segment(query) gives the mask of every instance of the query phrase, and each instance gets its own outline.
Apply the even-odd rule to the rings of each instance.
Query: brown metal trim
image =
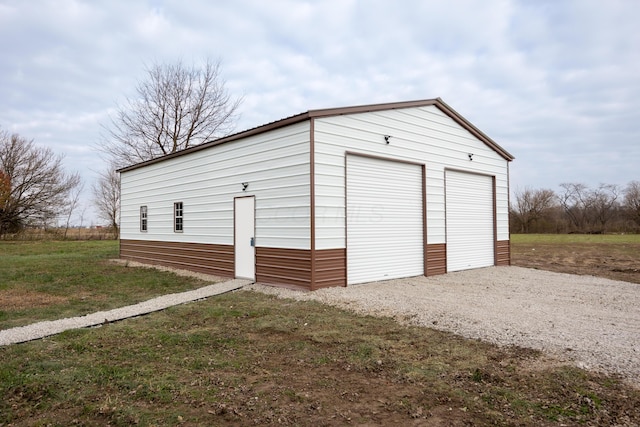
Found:
[[[492,197],[493,201],[492,205],[493,209],[493,223],[494,245],[494,265],[497,265],[498,261],[497,224],[497,202],[496,177],[492,175]]]
[[[446,174],[447,170],[446,167],[443,171],[442,179],[443,181],[443,186],[444,208],[444,227],[445,249],[448,242],[448,234],[449,228],[448,230],[447,213],[448,209],[447,198],[447,178]],[[447,268],[448,260],[446,251],[445,250],[444,270],[446,274],[448,272]]]
[[[310,182],[310,290],[315,290],[316,282],[316,259],[315,240],[316,236],[315,223],[315,148],[315,118],[310,118],[310,132],[309,130],[310,137],[309,141],[310,157],[310,172],[309,176]]]
[[[497,242],[497,251],[496,266],[511,266],[510,257],[510,240],[503,240]]]
[[[439,98],[433,99],[377,104],[347,107],[312,110],[234,134],[161,157],[128,166],[117,170],[117,172],[125,172],[156,163],[169,159],[216,146],[225,143],[256,135],[308,120],[312,118],[322,118],[341,115],[397,109],[430,106],[435,106],[452,119],[499,154],[506,160],[511,161],[514,157]]]
[[[256,135],[264,133],[304,121],[310,118],[308,112],[293,116],[243,131],[224,137],[195,146],[159,157],[122,168],[117,170],[117,172],[125,172],[173,158],[213,147],[219,145]]]
[[[426,191],[427,187],[426,182],[426,165],[422,165],[422,202],[423,224],[423,273],[426,277],[428,268],[427,245],[427,205],[426,201],[427,195]]]
[[[472,171],[464,169],[453,168],[449,167],[445,167],[444,169],[445,173],[445,182],[446,180],[446,173],[447,171],[464,173],[481,176],[488,177],[495,179],[495,175],[488,173],[479,172],[475,171]]]
[[[347,189],[348,175],[349,171],[347,166],[348,160],[348,156],[345,152],[344,161],[344,186],[343,184],[344,192],[344,225],[345,229],[344,233],[345,255],[344,263],[345,275],[345,286],[349,285],[348,284],[348,255],[349,251],[348,238],[348,193]]]
[[[381,156],[364,153],[357,152],[353,151],[345,151],[345,160],[348,155],[355,156],[385,161],[395,162],[398,163],[414,165],[424,167],[425,163],[394,158],[392,157]],[[346,161],[345,163],[345,171],[346,169]],[[345,183],[345,189],[346,187],[346,181]]]
[[[310,110],[306,113],[311,117],[327,117],[351,114],[389,110],[437,105],[441,104],[443,102],[439,98],[434,99],[407,101],[362,105],[346,107],[341,107],[324,109]]]
[[[446,243],[440,243],[436,244],[426,244],[426,252],[428,260],[428,268],[425,272],[425,276],[431,276],[443,274],[446,274]]]
[[[437,100],[436,106],[456,122],[499,154],[507,161],[511,161],[516,158],[499,145],[456,111],[438,97]]]
[[[508,257],[508,261],[507,265],[511,266],[510,247],[510,240],[511,236],[510,229],[510,219],[509,215],[510,203],[510,170],[509,163],[507,163],[507,192],[508,200],[507,198],[508,203],[507,208],[507,228],[509,240],[508,241],[509,248],[508,249],[509,256]]]
[[[316,250],[315,254],[316,262],[316,269],[314,289],[315,290],[327,287],[333,287],[337,286],[344,287],[347,285],[346,278],[346,248],[331,249]]]
[[[256,247],[256,282],[267,284],[282,286],[282,285],[291,286],[301,289],[311,290],[311,250],[261,247]]]
[[[509,240],[509,242],[511,237],[510,228],[511,224],[510,223],[510,211],[511,207],[510,196],[510,166],[508,162],[507,165],[507,229]],[[509,260],[509,264],[510,266],[510,262]]]
[[[153,264],[194,271],[225,277],[234,277],[234,257],[232,245],[207,244],[143,240],[132,240],[126,239],[120,241],[120,258],[148,264]]]
[[[236,261],[235,263],[236,257],[236,202],[234,197],[233,204],[233,235],[232,239],[233,265],[233,276],[235,279],[236,275]]]

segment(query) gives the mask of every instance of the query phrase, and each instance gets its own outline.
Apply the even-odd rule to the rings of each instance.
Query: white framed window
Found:
[[[146,232],[148,228],[148,213],[147,206],[140,206],[140,231],[142,232]]]
[[[183,202],[178,202],[174,203],[174,232],[182,232],[183,230]]]

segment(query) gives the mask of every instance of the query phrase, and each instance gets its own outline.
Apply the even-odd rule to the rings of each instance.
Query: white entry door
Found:
[[[234,245],[235,261],[235,278],[241,278],[255,280],[255,197],[243,197],[234,199],[234,217],[235,239]]]

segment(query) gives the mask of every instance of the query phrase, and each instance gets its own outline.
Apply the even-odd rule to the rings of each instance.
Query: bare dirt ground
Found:
[[[550,243],[511,243],[512,265],[571,274],[590,275],[640,284],[640,245],[632,244],[582,243],[578,245]]]

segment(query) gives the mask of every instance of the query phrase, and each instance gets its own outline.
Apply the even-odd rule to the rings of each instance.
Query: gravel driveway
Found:
[[[493,267],[430,277],[417,277],[306,292],[254,285],[245,288],[298,300],[315,300],[366,314],[389,316],[414,324],[452,332],[470,338],[477,338],[501,345],[514,345],[538,349],[561,359],[574,361],[583,368],[619,374],[636,383],[640,383],[640,285],[589,276],[571,275],[518,267]]]

